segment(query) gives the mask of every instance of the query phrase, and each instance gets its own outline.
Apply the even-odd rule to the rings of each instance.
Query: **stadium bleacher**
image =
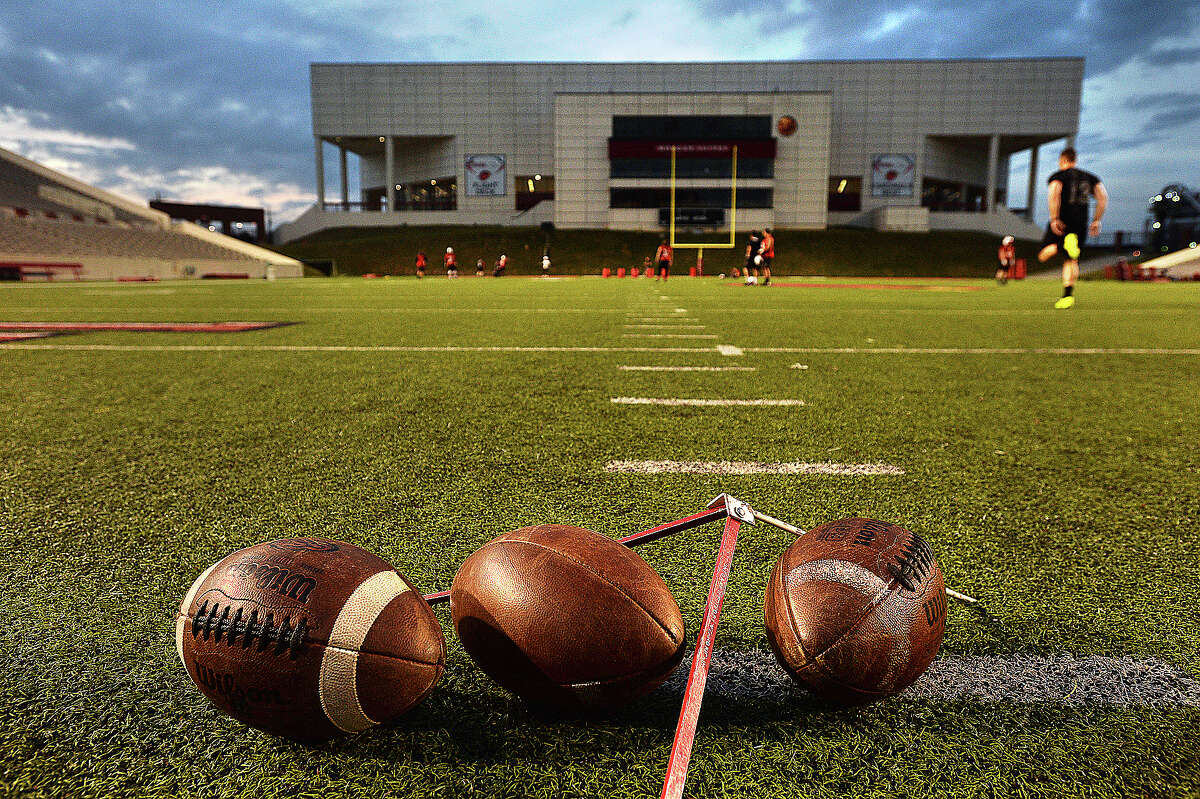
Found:
[[[83,183],[0,148],[0,268],[0,279],[54,279],[59,276],[103,280],[180,279],[222,276],[255,277],[298,277],[303,274],[300,262],[267,249],[209,231],[189,223],[174,223],[164,214]]]

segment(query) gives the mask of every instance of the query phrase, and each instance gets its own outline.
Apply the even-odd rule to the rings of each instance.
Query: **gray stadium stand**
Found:
[[[187,223],[174,223],[164,214],[86,184],[0,148],[0,279],[63,278],[111,280],[180,279],[211,277],[301,277],[301,263],[270,250]]]

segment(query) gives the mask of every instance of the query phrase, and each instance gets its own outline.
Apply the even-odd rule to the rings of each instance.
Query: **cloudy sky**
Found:
[[[224,4],[175,0],[109,2],[5,0],[0,6],[0,145],[110,190],[144,201],[159,192],[170,199],[267,206],[277,222],[294,217],[314,200],[308,65],[312,61],[561,60],[714,60],[1083,56],[1087,60],[1080,137],[1081,165],[1100,174],[1114,198],[1106,229],[1141,229],[1147,197],[1169,182],[1181,181],[1200,189],[1200,4],[1185,0],[1011,2],[945,0],[809,2],[801,0],[611,0],[568,3],[552,0],[386,3],[363,0]],[[1022,199],[1026,161],[1014,159],[1011,195]],[[1054,155],[1049,147],[1041,154],[1041,173],[1050,169]]]

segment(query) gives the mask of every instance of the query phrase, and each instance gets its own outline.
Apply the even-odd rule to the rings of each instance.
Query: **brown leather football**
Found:
[[[464,647],[484,672],[539,711],[563,713],[605,711],[626,703],[660,685],[681,662],[686,644],[682,615],[661,577],[635,552],[609,538],[578,527],[548,524],[514,530],[484,545],[463,563],[452,583],[450,595],[452,620]]]
[[[205,571],[187,592],[176,621],[176,648],[185,668],[200,690],[224,712],[253,727],[303,741],[321,740],[393,720],[422,700],[432,689],[444,670],[445,646],[441,626],[421,594],[385,561],[364,549],[342,542],[311,537],[271,541],[232,553]]]
[[[849,517],[821,525],[795,541],[777,561],[767,587],[765,605],[767,638],[780,664],[793,677],[821,697],[842,703],[863,703],[890,696],[912,684],[931,664],[943,639],[947,604],[942,573],[927,543],[917,535],[892,523]]]

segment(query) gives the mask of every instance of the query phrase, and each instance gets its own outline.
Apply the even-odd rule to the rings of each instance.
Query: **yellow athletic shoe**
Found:
[[[1068,309],[1073,307],[1075,303],[1075,297],[1072,295],[1068,296],[1065,296],[1061,298],[1056,302],[1054,307],[1057,309]]]
[[[1077,235],[1073,233],[1068,233],[1064,239],[1064,250],[1071,260],[1076,260],[1080,257],[1081,251]]]

